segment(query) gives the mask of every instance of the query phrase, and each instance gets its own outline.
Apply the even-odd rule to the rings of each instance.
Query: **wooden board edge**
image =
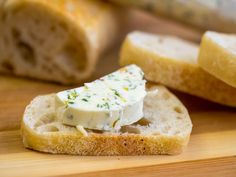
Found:
[[[75,177],[79,175],[85,177],[110,176],[117,177],[115,176],[140,177],[144,177],[142,176],[149,177],[157,176],[174,177],[172,176],[179,177],[200,177],[204,176],[211,177],[220,177],[224,176],[231,177],[235,177],[236,171],[236,156],[231,156],[227,157],[215,158],[204,160],[189,161],[173,163],[159,165],[155,165],[139,167],[128,168],[118,169],[114,170],[100,171],[85,173],[65,175],[58,176],[61,177]]]

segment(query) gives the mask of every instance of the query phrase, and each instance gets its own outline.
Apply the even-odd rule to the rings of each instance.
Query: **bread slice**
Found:
[[[201,69],[197,62],[198,50],[198,45],[172,36],[165,36],[150,34],[139,32],[133,32],[128,35],[123,43],[120,55],[120,62],[121,66],[132,64],[136,64],[141,67],[145,74],[147,80],[163,84],[174,89],[207,99],[208,100],[225,105],[236,107],[236,88],[232,87]]]
[[[118,132],[106,132],[90,130],[87,129],[86,132],[79,131],[74,127],[63,125],[57,118],[54,102],[55,94],[40,96],[36,97],[26,108],[23,118],[21,127],[24,146],[28,148],[43,152],[68,154],[87,155],[143,155],[166,154],[180,154],[188,142],[192,128],[192,124],[187,110],[181,102],[163,86],[157,85],[149,85],[147,95],[144,100],[144,117],[136,123],[131,125],[122,127]]]
[[[80,82],[90,76],[95,67],[96,62],[100,54],[110,46],[114,42],[118,32],[119,22],[119,15],[118,11],[108,4],[93,0],[29,0],[5,0],[0,3],[1,7],[0,18],[1,31],[0,36],[0,72],[46,80],[67,84]]]
[[[236,35],[230,34],[226,34],[208,31],[203,35],[201,43],[200,48],[198,59],[198,62],[201,68],[213,75],[217,78],[234,87],[236,87]]]

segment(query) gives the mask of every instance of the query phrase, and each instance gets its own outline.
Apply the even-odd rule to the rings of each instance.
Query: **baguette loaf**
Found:
[[[64,125],[59,121],[55,112],[55,106],[54,102],[55,94],[40,96],[36,97],[26,108],[23,118],[21,127],[24,146],[28,148],[43,152],[69,154],[86,155],[143,155],[166,154],[180,154],[188,142],[192,128],[192,124],[188,112],[181,102],[163,86],[157,85],[149,85],[147,95],[144,100],[144,118],[133,124],[132,125],[124,126],[117,132],[107,131],[98,131],[86,129],[86,132],[78,131],[75,127]]]
[[[7,73],[11,73],[17,75],[52,81],[68,84],[80,82],[90,76],[95,67],[96,62],[99,56],[114,40],[118,31],[119,16],[117,10],[110,5],[105,3],[93,0],[29,0],[6,0],[1,3],[0,22],[1,29],[0,38],[0,72]]]
[[[207,99],[214,102],[230,106],[236,106],[236,88],[232,87],[201,69],[197,62],[198,49],[198,45],[192,43],[175,37],[154,35],[140,32],[133,32],[127,36],[123,44],[120,55],[120,63],[122,66],[130,64],[136,64],[142,68],[145,74],[147,80],[160,83],[177,90]]]
[[[217,78],[234,87],[236,87],[236,35],[230,34],[226,34],[214,32],[207,32],[203,35],[199,53],[198,60],[199,65],[207,72],[208,72],[213,75]]]
[[[236,32],[236,18],[235,13],[236,5],[236,1],[232,0],[227,1],[223,0],[212,0],[208,1],[200,0],[191,0],[189,1],[179,0],[124,0],[108,0],[120,5],[141,9],[151,13],[159,17],[164,17],[173,20],[199,28],[205,30],[209,30],[209,29],[218,31],[231,32]]]

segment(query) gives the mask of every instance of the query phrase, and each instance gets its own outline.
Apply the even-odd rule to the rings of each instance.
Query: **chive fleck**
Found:
[[[87,102],[89,101],[85,98],[84,98],[81,100]]]
[[[105,108],[110,109],[110,107],[107,101],[104,105],[104,107],[107,107]]]
[[[120,119],[120,116],[118,119],[114,121],[112,127],[113,125],[113,129],[115,127],[117,123]]]

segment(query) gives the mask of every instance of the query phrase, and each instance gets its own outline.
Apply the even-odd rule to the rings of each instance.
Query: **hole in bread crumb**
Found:
[[[1,18],[2,22],[5,22],[6,21],[7,15],[6,13],[2,13],[2,17]]]
[[[61,51],[59,53],[57,59],[61,64],[75,69],[78,70],[82,71],[86,69],[86,54],[84,46],[79,42],[75,43],[70,42],[70,43],[63,47]]]
[[[12,63],[8,60],[4,60],[2,63],[2,65],[4,68],[5,69],[10,72],[14,71],[15,68],[14,67]]]
[[[9,45],[9,42],[6,36],[3,36],[3,40],[6,47],[7,46]]]
[[[37,18],[35,18],[34,21],[35,24],[38,25],[41,23],[41,20]]]
[[[163,38],[159,38],[158,41],[158,43],[163,43],[164,39],[163,41]]]
[[[152,123],[151,121],[145,118],[143,118],[141,119],[135,123],[134,124],[136,125],[147,126]]]
[[[45,132],[56,132],[60,130],[56,127],[51,125],[49,126],[45,126],[43,130]]]
[[[170,94],[165,92],[166,93],[162,93],[164,94],[162,95],[165,100],[169,99],[170,98]]]
[[[34,33],[36,32],[29,32],[28,34],[32,40],[33,42],[34,40],[34,43],[41,46],[44,45],[44,39],[38,35],[36,34]]]
[[[179,120],[183,118],[181,116],[177,116],[177,120],[178,118]]]
[[[168,125],[167,125],[162,128],[162,132],[167,134],[169,131],[171,127]]]
[[[53,72],[52,68],[46,64],[42,64],[42,70],[46,71],[48,74],[52,74]]]
[[[152,134],[154,135],[161,135],[160,132],[156,132],[154,133]]]
[[[14,39],[19,39],[20,35],[21,35],[19,30],[15,28],[12,28],[12,35]]]
[[[101,130],[97,130],[87,129],[85,129],[89,131],[87,132],[91,132],[99,134],[101,134],[105,132]]]
[[[32,47],[28,44],[26,42],[20,41],[17,44],[17,46],[19,50],[23,60],[29,64],[35,66],[36,64],[35,56],[34,55],[34,51]]]
[[[44,125],[43,121],[39,120],[34,124],[35,129],[36,128],[39,127],[43,125]]]
[[[179,130],[177,131],[175,131],[175,133],[176,135],[181,133],[180,132]]]
[[[139,129],[135,127],[129,126],[123,126],[123,128],[122,126],[120,131],[123,133],[127,133],[140,134],[141,133]]]
[[[76,77],[73,75],[66,73],[64,75],[68,81],[76,81]]]
[[[45,116],[41,118],[41,122],[42,121],[46,124],[53,122],[55,120],[55,116],[51,115],[47,116]]]
[[[55,32],[56,30],[56,26],[54,25],[53,24],[50,28],[50,29],[51,32]]]
[[[45,115],[40,118],[38,120],[35,124],[34,126],[37,127],[51,123],[55,120],[55,116],[53,115]]]
[[[178,113],[182,113],[182,111],[180,107],[174,107],[174,111]]]

